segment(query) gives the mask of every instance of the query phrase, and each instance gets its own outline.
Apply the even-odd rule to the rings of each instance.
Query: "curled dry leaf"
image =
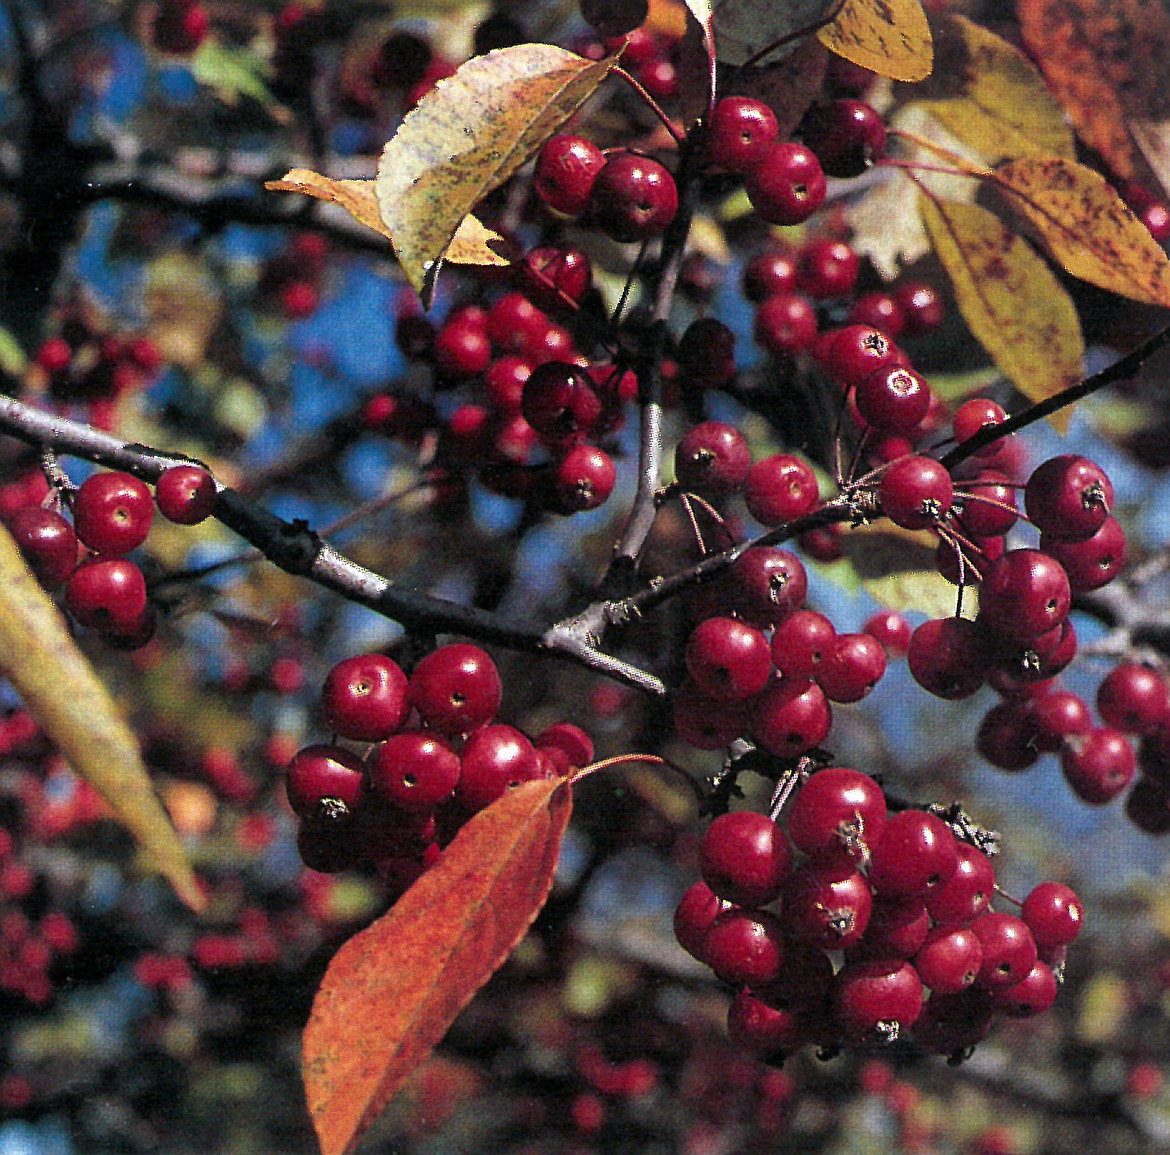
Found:
[[[280,180],[266,182],[265,188],[271,191],[287,191],[301,193],[336,205],[345,210],[356,221],[392,241],[390,232],[380,216],[374,180],[346,179],[336,180],[306,169],[293,169]],[[476,217],[468,215],[460,223],[444,259],[458,264],[503,266],[510,263],[502,250],[505,241],[500,235],[482,224]]]
[[[1040,255],[996,215],[978,205],[944,200],[923,195],[920,206],[926,229],[936,252],[953,284],[957,305],[970,330],[1005,375],[1033,402],[1044,400],[1079,380],[1082,372],[1083,342],[1076,310],[1068,294]],[[1048,419],[1061,433],[1068,424],[1067,409]]]
[[[303,1041],[303,1074],[306,1096],[323,1155],[338,1155],[351,1149],[399,1087],[441,1039],[456,1016],[503,963],[529,927],[546,900],[571,808],[569,781],[552,779],[521,784],[469,820],[437,861],[381,918],[346,942],[329,965],[316,996]]]
[[[166,877],[179,897],[192,909],[201,910],[205,900],[166,813],[154,791],[134,737],[105,686],[73,640],[58,609],[30,573],[8,531],[0,525],[0,674],[8,680],[47,736],[61,751],[73,771],[96,789],[139,844],[151,867]]]
[[[990,163],[1032,154],[1059,155],[1071,160],[1075,153],[1072,133],[1038,69],[1021,51],[991,31],[961,16],[950,16],[933,24],[935,69],[914,94],[947,129]]]
[[[1139,156],[1127,124],[1128,120],[1159,121],[1170,117],[1170,16],[1161,0],[1017,0],[1016,8],[1023,40],[1083,140],[1100,154],[1119,177],[1132,180],[1138,174]]]
[[[931,30],[920,0],[844,0],[835,18],[817,33],[818,38],[827,48],[851,61],[880,75],[903,81],[920,81],[931,73],[933,59]]]
[[[997,167],[992,181],[1014,209],[1025,219],[1040,243],[1060,265],[1073,275],[1119,295],[1145,303],[1170,306],[1170,260],[1111,185],[1100,174],[1078,163],[1059,157],[1025,157]]]
[[[380,213],[406,277],[428,307],[433,294],[435,277],[458,227],[476,203],[515,173],[589,98],[617,63],[616,56],[593,62],[553,45],[523,44],[496,50],[467,61],[450,77],[438,82],[407,116],[386,146],[379,164],[376,189]]]

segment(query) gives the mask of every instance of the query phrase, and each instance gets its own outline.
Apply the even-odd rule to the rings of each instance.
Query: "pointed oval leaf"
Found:
[[[830,50],[863,67],[892,79],[911,82],[921,80],[931,73],[933,59],[931,31],[920,0],[844,0],[836,17],[817,34],[820,41]]]
[[[391,234],[380,216],[374,180],[334,179],[307,169],[292,169],[281,180],[265,182],[265,188],[271,191],[288,191],[310,196],[340,206],[357,222],[377,232],[391,242]],[[505,266],[510,263],[506,256],[491,245],[503,246],[505,242],[499,234],[483,225],[475,216],[468,215],[460,223],[445,257],[447,261],[459,264]]]
[[[547,898],[571,806],[570,784],[562,779],[524,783],[472,818],[434,864],[381,918],[346,942],[331,962],[318,990],[303,1041],[303,1073],[306,1096],[323,1155],[341,1155],[352,1147],[402,1083],[442,1038],[452,1021],[504,961],[528,929]]]
[[[1031,154],[1057,155],[1074,159],[1073,136],[1061,110],[1034,64],[1017,48],[983,26],[956,14],[933,25],[935,70],[915,93],[915,98],[926,101],[931,112],[950,132],[974,149],[989,163]]]
[[[839,0],[788,0],[784,3],[777,3],[773,0],[721,0],[712,7],[717,59],[722,63],[739,66],[774,45],[778,50],[767,55],[766,62],[771,63],[793,51],[804,34],[811,35],[832,12]]]
[[[1084,347],[1077,314],[1068,294],[1040,255],[993,213],[977,205],[922,196],[920,203],[923,219],[935,251],[953,283],[957,304],[970,330],[1005,375],[1030,401],[1041,401],[1081,379]],[[1068,410],[1055,413],[1049,420],[1061,432],[1067,427]]]
[[[1138,154],[1126,122],[1133,120],[1161,120],[1170,112],[1170,16],[1161,0],[1016,0],[1016,11],[1024,43],[1083,140],[1106,159],[1111,170],[1126,180],[1137,175]]]
[[[136,741],[104,684],[73,640],[58,609],[30,573],[8,531],[0,525],[0,675],[6,677],[50,740],[57,746],[75,773],[95,787],[139,844],[151,866],[168,879],[178,896],[195,911],[203,908],[204,897],[143,764]]]
[[[1149,304],[1170,306],[1170,260],[1114,189],[1098,172],[1060,157],[1026,157],[996,167],[993,180],[1010,204],[1026,220],[1049,255],[1071,274],[1114,293]]]
[[[423,97],[385,147],[378,168],[376,191],[381,215],[407,279],[429,307],[437,271],[459,225],[478,201],[509,178],[594,92],[618,61],[615,56],[594,62],[553,45],[526,44],[503,48],[472,58]]]

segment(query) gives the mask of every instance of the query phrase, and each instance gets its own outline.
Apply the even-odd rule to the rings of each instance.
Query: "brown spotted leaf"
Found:
[[[1025,219],[1038,240],[1053,258],[1071,274],[1114,293],[1149,304],[1170,306],[1170,260],[1114,189],[1098,172],[1060,157],[1026,157],[996,167],[993,182],[1014,209]]]
[[[476,203],[516,172],[592,95],[618,61],[615,56],[594,62],[552,45],[524,44],[496,50],[468,60],[450,77],[438,82],[407,116],[386,146],[378,167],[376,189],[381,218],[391,234],[393,246],[409,282],[429,307],[438,270],[458,227]]]
[[[380,216],[374,180],[348,179],[336,180],[306,169],[293,169],[280,180],[266,182],[265,188],[271,191],[287,191],[301,193],[336,205],[348,212],[355,221],[377,232],[391,242],[391,234]],[[482,224],[476,217],[468,215],[460,223],[444,259],[454,263],[476,265],[506,265],[510,262],[504,254],[491,246],[503,247],[504,242],[500,235]]]
[[[202,909],[205,901],[175,832],[153,788],[134,737],[112,697],[74,641],[59,610],[30,573],[8,531],[0,525],[0,675],[7,679],[41,728],[67,760],[72,770],[96,789],[139,844],[150,866],[166,877],[180,898],[193,909]]]
[[[346,942],[330,963],[318,991],[303,1038],[303,1074],[307,1101],[323,1155],[339,1155],[350,1150],[403,1082],[444,1036],[453,1020],[504,961],[528,929],[547,898],[571,806],[570,786],[566,780],[542,780],[522,784],[470,819],[436,862],[381,918]]]
[[[1017,0],[1016,8],[1024,43],[1083,140],[1105,158],[1112,170],[1125,180],[1137,176],[1139,157],[1126,122],[1135,119],[1159,121],[1170,115],[1170,16],[1161,0]]]
[[[1065,289],[1039,254],[996,215],[978,205],[922,196],[920,206],[930,240],[952,282],[958,307],[968,326],[1002,372],[1030,401],[1041,401],[1081,379],[1083,342],[1076,310]],[[1068,410],[1061,411],[1049,419],[1061,432],[1067,426]]]
[[[1057,155],[1074,159],[1073,137],[1060,108],[1045,85],[1042,75],[1021,51],[986,28],[959,15],[941,19],[933,25],[935,65],[932,75],[914,92],[915,99],[923,100],[936,119],[989,163],[1031,154]]]
[[[835,18],[818,32],[818,40],[833,52],[880,75],[902,81],[920,81],[931,73],[933,59],[931,31],[920,0],[844,0]]]

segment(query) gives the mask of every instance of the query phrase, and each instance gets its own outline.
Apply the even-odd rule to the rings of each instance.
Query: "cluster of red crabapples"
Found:
[[[809,1044],[831,1053],[841,1047],[891,1041],[908,1033],[928,1052],[960,1057],[986,1036],[996,1014],[1025,1018],[1043,1012],[1053,1003],[1065,950],[1080,930],[1082,908],[1075,894],[1060,882],[1042,882],[1024,900],[1017,915],[990,909],[997,891],[990,852],[997,848],[994,836],[974,826],[958,807],[890,810],[879,786],[869,776],[842,766],[814,771],[793,799],[784,822],[754,811],[731,811],[713,819],[698,850],[702,878],[687,889],[676,910],[673,927],[680,945],[736,990],[728,1015],[731,1040],[757,1054],[778,1060]]]
[[[172,466],[160,475],[154,489],[129,473],[115,470],[94,472],[76,488],[54,488],[46,503],[21,505],[6,516],[7,527],[33,573],[48,591],[63,586],[64,605],[78,625],[97,631],[110,645],[127,650],[142,646],[155,634],[156,616],[141,568],[128,556],[146,541],[156,507],[167,520],[184,525],[198,524],[211,514],[216,498],[215,480],[202,468],[193,464]]]
[[[552,723],[533,742],[516,727],[495,721],[502,699],[502,683],[495,662],[483,649],[467,643],[450,643],[429,653],[416,663],[409,677],[391,657],[373,652],[342,660],[331,669],[322,687],[322,712],[334,741],[307,746],[292,756],[285,781],[290,805],[303,822],[297,841],[303,861],[312,869],[328,874],[371,862],[390,885],[403,890],[437,860],[441,849],[468,818],[523,781],[561,775],[592,760],[592,742],[582,729],[570,723]],[[343,742],[362,744],[361,752]]]

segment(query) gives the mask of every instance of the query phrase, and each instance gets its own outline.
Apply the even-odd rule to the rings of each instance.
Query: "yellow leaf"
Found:
[[[1101,175],[1087,167],[1059,157],[1027,157],[996,167],[993,180],[1010,204],[1030,225],[1041,245],[1069,273],[1109,291],[1148,304],[1170,306],[1170,260],[1111,185]]]
[[[374,180],[347,179],[336,180],[306,169],[292,169],[282,180],[266,182],[265,188],[272,191],[296,192],[338,205],[359,223],[379,233],[391,242],[393,238],[380,216]],[[460,264],[504,266],[510,263],[507,257],[492,247],[493,243],[501,246],[505,243],[500,235],[482,224],[476,217],[468,215],[460,223],[445,257],[449,261]]]
[[[958,306],[970,330],[1001,370],[1026,397],[1035,402],[1046,399],[1080,379],[1082,373],[1083,341],[1075,308],[1065,289],[1043,260],[1026,241],[992,213],[978,205],[925,197],[919,200],[923,218],[934,249],[952,281]],[[1049,420],[1062,433],[1067,426],[1068,410],[1055,413]]]
[[[385,148],[378,168],[376,190],[381,215],[408,280],[429,307],[437,272],[460,223],[478,201],[509,178],[591,96],[617,62],[616,56],[593,62],[553,45],[523,44],[496,50],[469,60],[452,76],[438,83],[407,116]]]
[[[980,154],[989,163],[1031,154],[1051,154],[1073,159],[1075,152],[1072,133],[1060,108],[1048,90],[1039,71],[1020,50],[982,26],[956,14],[934,25],[935,72],[915,92],[915,97],[926,101],[931,112],[949,131]]]
[[[818,32],[818,39],[830,50],[863,67],[892,79],[904,81],[920,81],[931,73],[933,56],[930,27],[919,0],[845,0],[835,19]]]
[[[61,750],[74,772],[95,787],[143,848],[153,867],[166,877],[180,898],[194,910],[203,908],[204,898],[166,814],[155,793],[132,734],[109,693],[70,636],[62,616],[28,570],[7,530],[0,526],[0,674],[6,677],[51,741]]]
[[[905,530],[883,519],[879,522],[846,530],[839,540],[856,578],[871,596],[886,608],[897,611],[916,610],[934,618],[954,615],[958,590],[938,572],[935,562],[937,540],[930,532]],[[973,610],[976,595],[970,589],[964,593],[964,611]],[[825,572],[831,576],[837,567],[828,567]]]

